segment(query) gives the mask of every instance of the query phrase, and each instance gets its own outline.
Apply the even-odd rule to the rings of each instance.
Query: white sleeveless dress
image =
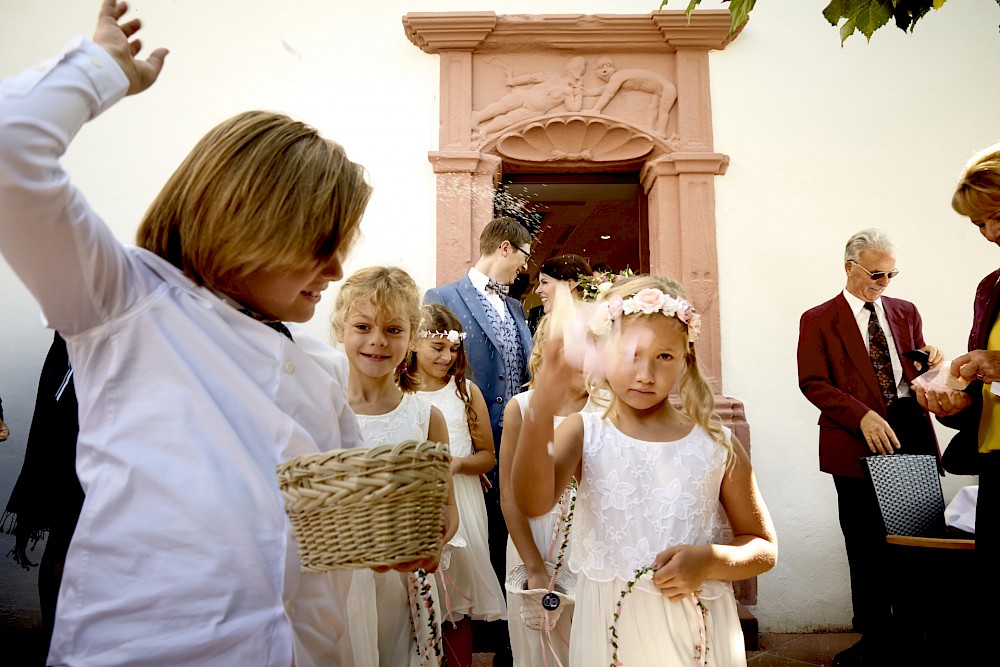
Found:
[[[448,568],[435,573],[439,591],[445,599],[444,615],[457,621],[463,614],[477,620],[492,621],[506,618],[506,606],[502,589],[491,565],[488,547],[488,527],[484,496],[478,475],[454,475],[453,484],[460,520],[458,531],[452,542],[463,545],[452,550]],[[417,395],[439,409],[445,417],[449,430],[450,451],[453,457],[470,457],[474,450],[466,414],[465,405],[456,393],[455,380],[453,376],[444,387],[438,390],[421,392]],[[466,380],[467,389],[472,382]],[[488,414],[482,417],[488,421]]]
[[[441,660],[430,653],[430,661],[422,660],[418,653],[411,618],[411,602],[407,591],[408,581],[414,575],[393,571],[377,574],[368,568],[353,571],[352,583],[347,605],[351,646],[354,657],[354,667],[418,667],[424,664],[439,665]],[[380,415],[356,415],[367,447],[397,443],[409,440],[427,440],[431,406],[413,394],[405,394],[398,406],[388,413]],[[436,623],[440,624],[441,606],[434,577],[428,576],[435,613]],[[425,609],[421,609],[421,616],[415,620],[420,638],[429,636]]]
[[[553,658],[557,658],[565,667],[569,665],[569,644],[573,622],[573,608],[569,607],[562,611],[554,628],[547,637],[541,631],[530,628],[520,619],[521,596],[508,596],[508,624],[515,667],[550,667],[556,664]],[[555,563],[560,546],[566,533],[566,526],[558,524],[563,505],[568,501],[568,489],[561,499],[545,516],[528,518],[529,527],[537,549],[546,562]],[[508,573],[523,564],[523,560],[508,536],[506,555],[506,567]],[[514,396],[522,415],[526,415],[533,389]],[[555,416],[554,427],[558,428],[566,416]],[[572,543],[565,552],[563,568],[567,566]],[[600,409],[588,401],[584,411],[594,411]]]
[[[574,667],[607,667],[612,661],[609,630],[621,592],[638,568],[652,563],[657,553],[673,545],[722,543],[725,520],[719,497],[725,466],[725,449],[697,425],[685,438],[671,442],[649,442],[630,438],[598,414],[583,414],[584,426],[583,465],[571,535],[570,569],[577,575],[576,606],[569,661]],[[746,665],[744,642],[731,583],[714,580],[704,582],[699,596],[673,602],[660,594],[647,576],[625,597],[617,627],[620,659],[624,666],[661,665],[702,665],[729,667]]]

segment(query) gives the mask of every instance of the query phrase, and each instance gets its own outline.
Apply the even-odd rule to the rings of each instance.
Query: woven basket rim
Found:
[[[303,571],[315,571],[386,566],[429,558],[441,551],[440,537],[433,530],[446,503],[451,456],[447,444],[428,440],[408,440],[400,443],[300,455],[278,465],[276,471],[286,510],[298,548]]]

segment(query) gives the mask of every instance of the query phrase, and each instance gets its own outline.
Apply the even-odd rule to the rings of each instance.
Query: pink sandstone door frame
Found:
[[[696,11],[689,18],[681,11],[654,12],[646,15],[497,15],[492,12],[409,13],[401,18],[407,38],[422,51],[440,56],[440,115],[439,150],[427,153],[437,180],[437,237],[436,278],[439,285],[460,278],[478,258],[478,235],[493,215],[493,193],[505,167],[541,171],[568,172],[637,170],[647,198],[650,272],[678,278],[703,316],[703,332],[698,344],[700,358],[716,395],[716,410],[749,450],[750,433],[741,401],[723,396],[714,178],[725,173],[730,158],[714,150],[709,79],[709,50],[722,50],[740,33],[730,34],[730,14],[724,11]],[[571,94],[552,109],[526,101],[519,107],[515,79],[537,71],[557,81],[556,73],[572,69],[574,59],[586,62],[585,74],[575,82],[598,91],[604,81],[595,79],[594,66],[607,59],[652,82],[670,81],[677,89],[665,126],[639,113],[646,100],[657,96],[624,86],[600,112],[595,94],[574,105]],[[498,121],[482,121],[490,105],[510,98],[512,111]],[[746,604],[756,603],[756,579],[737,583],[738,598]],[[632,88],[642,88],[642,81],[633,78]]]

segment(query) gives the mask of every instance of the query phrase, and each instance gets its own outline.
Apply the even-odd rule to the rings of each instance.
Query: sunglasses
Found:
[[[867,270],[857,262],[853,260],[847,260],[857,266],[869,276],[872,281],[876,281],[880,280],[884,277],[891,279],[897,276],[899,272],[898,269],[894,269],[888,272],[879,271],[873,272]]]

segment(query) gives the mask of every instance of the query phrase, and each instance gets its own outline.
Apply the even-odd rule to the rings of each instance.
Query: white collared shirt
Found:
[[[902,397],[910,395],[909,384],[905,378],[891,329],[888,324],[884,308],[880,298],[874,302],[876,314],[881,328],[886,336],[893,375],[897,382],[897,396]],[[843,294],[854,314],[859,331],[866,349],[869,349],[868,328],[871,313],[864,306],[865,302],[844,289]]]
[[[76,469],[86,496],[66,560],[48,665],[230,666],[305,667],[340,664],[350,572],[303,573],[275,473],[276,465],[294,456],[361,444],[361,432],[346,399],[346,369],[341,353],[298,332],[295,342],[242,314],[157,255],[122,245],[69,181],[58,160],[82,125],[123,97],[129,82],[104,50],[78,36],[60,55],[25,73],[0,82],[0,251],[40,304],[47,323],[66,338],[81,410]]]
[[[474,267],[471,267],[468,273],[470,280],[475,288],[486,297],[487,301],[492,305],[500,317],[501,321],[505,321],[507,316],[507,309],[504,300],[499,294],[486,290],[486,286],[489,282],[490,278]]]

